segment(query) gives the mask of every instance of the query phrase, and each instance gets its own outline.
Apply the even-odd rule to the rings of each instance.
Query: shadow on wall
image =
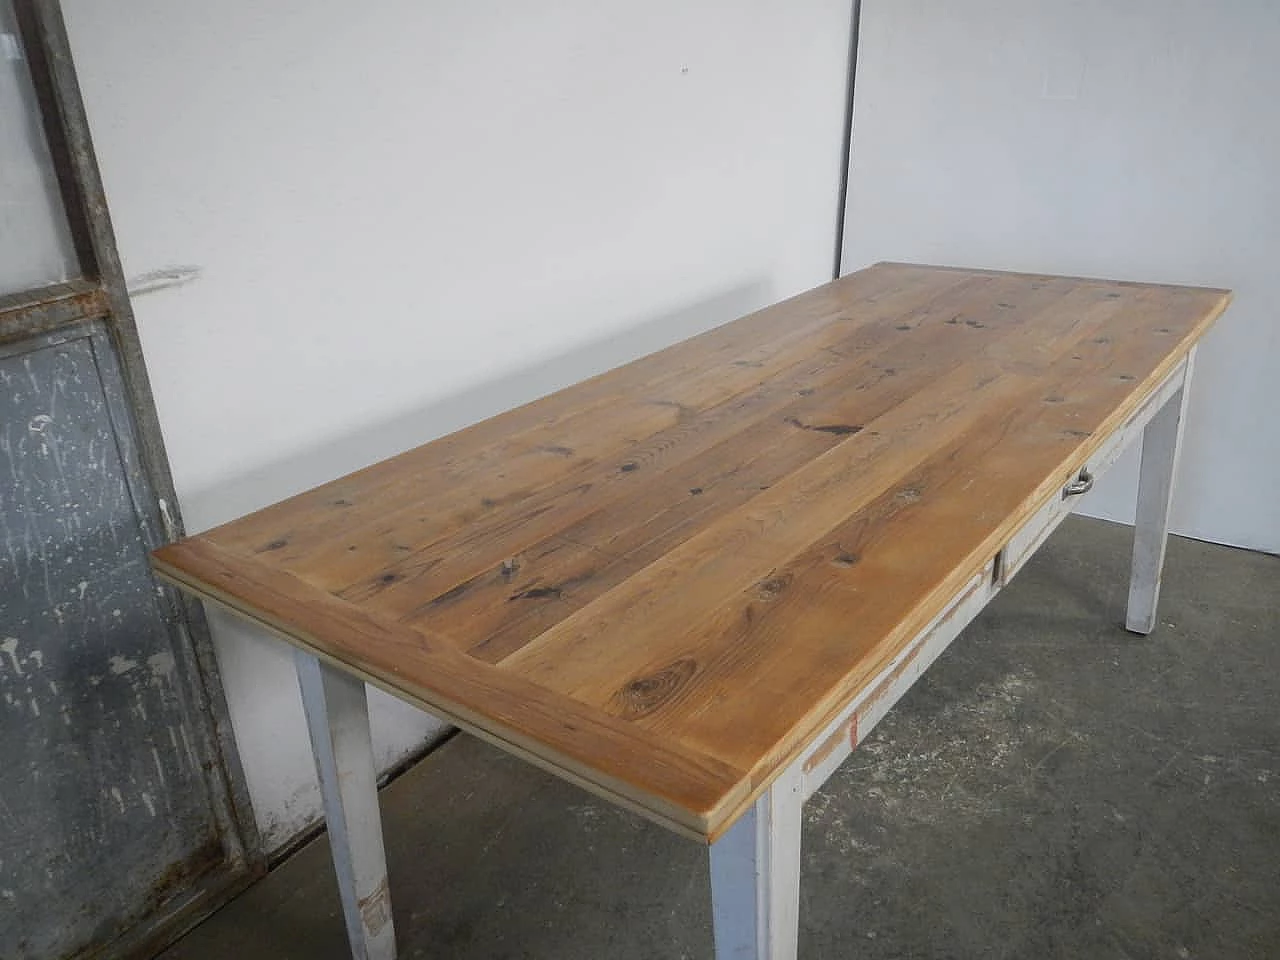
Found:
[[[187,531],[196,532],[237,517],[578,382],[745,315],[773,302],[771,284],[756,280],[660,316],[647,319],[537,363],[348,435],[332,438],[306,452],[294,454],[215,487],[183,492],[181,505]],[[416,349],[410,343],[400,349]]]

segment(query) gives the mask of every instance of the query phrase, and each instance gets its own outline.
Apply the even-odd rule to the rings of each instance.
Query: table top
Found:
[[[881,263],[159,551],[152,560],[160,575],[399,695],[679,832],[713,840],[1001,547],[1186,355],[1230,300],[1227,291]]]

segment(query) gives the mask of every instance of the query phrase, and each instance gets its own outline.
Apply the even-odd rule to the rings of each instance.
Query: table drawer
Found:
[[[1157,411],[1180,390],[1185,376],[1185,360],[1166,378],[1125,422],[1085,462],[1063,475],[1061,489],[1031,517],[1010,539],[1002,552],[996,580],[1002,584],[1009,581],[1080,501],[1080,495],[1091,488],[1095,480],[1111,467],[1129,445],[1140,437],[1142,431]]]
[[[1074,505],[1073,499],[1058,494],[1033,515],[1010,539],[1001,554],[998,579],[1001,584],[1009,582],[1044,541],[1071,511]]]

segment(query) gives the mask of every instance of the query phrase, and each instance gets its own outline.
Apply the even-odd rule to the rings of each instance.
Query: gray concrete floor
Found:
[[[1280,559],[1183,540],[1171,541],[1159,628],[1147,639],[1122,630],[1130,534],[1126,527],[1073,518],[920,681],[806,808],[800,957],[863,960],[959,958],[1175,958],[1277,958],[1280,948]],[[705,850],[476,741],[459,735],[389,786],[381,797],[402,958],[605,960],[712,957]],[[326,842],[321,837],[163,954],[166,960],[337,960],[348,957]]]

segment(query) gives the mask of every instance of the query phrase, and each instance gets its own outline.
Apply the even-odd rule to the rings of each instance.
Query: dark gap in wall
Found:
[[[847,77],[845,96],[845,110],[837,203],[837,213],[834,246],[832,280],[839,279],[842,269],[842,257],[850,166],[855,84],[858,54],[861,0],[854,0],[851,13]]]

